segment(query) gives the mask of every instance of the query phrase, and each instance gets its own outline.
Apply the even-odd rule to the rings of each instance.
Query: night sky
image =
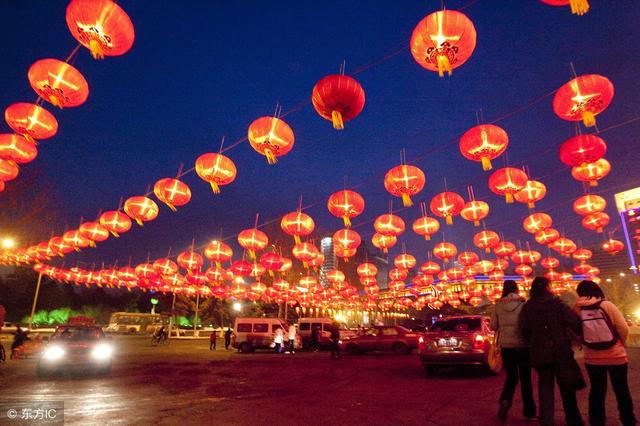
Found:
[[[160,2],[123,0],[119,3],[131,17],[136,31],[135,45],[126,55],[95,62],[83,47],[74,63],[90,84],[90,96],[85,105],[60,111],[46,103],[61,125],[55,138],[40,143],[37,164],[42,178],[54,188],[56,223],[39,224],[39,241],[77,226],[81,217],[91,221],[101,211],[117,208],[120,198],[144,194],[157,179],[175,176],[181,162],[189,169],[201,153],[217,151],[223,134],[228,147],[246,136],[247,127],[255,118],[272,114],[279,103],[296,135],[294,150],[272,167],[244,141],[226,153],[238,166],[238,179],[215,197],[208,185],[192,173],[182,178],[193,190],[192,202],[173,213],[162,204],[158,219],[95,248],[67,256],[67,266],[133,259],[133,263],[164,256],[171,245],[175,253],[188,247],[194,237],[198,246],[220,235],[230,237],[251,226],[258,211],[262,222],[296,209],[300,196],[320,229],[334,231],[343,225],[326,210],[327,195],[343,187],[345,180],[363,194],[368,205],[364,214],[354,220],[355,229],[368,240],[373,232],[372,219],[387,211],[390,198],[399,209],[401,201],[385,192],[382,181],[386,170],[398,164],[404,147],[408,161],[420,167],[427,175],[426,189],[415,198],[416,206],[400,211],[409,229],[400,239],[421,263],[433,245],[410,232],[410,222],[420,216],[419,201],[428,201],[446,185],[466,197],[466,186],[472,182],[477,198],[486,200],[493,209],[485,225],[511,241],[533,241],[532,248],[548,253],[523,231],[521,221],[528,213],[525,204],[508,205],[487,189],[488,173],[459,153],[457,142],[462,133],[476,124],[476,113],[481,110],[485,123],[505,116],[497,123],[510,134],[508,153],[494,161],[494,167],[528,165],[532,176],[548,186],[548,195],[536,208],[552,215],[557,229],[587,246],[605,238],[582,228],[570,205],[584,190],[558,158],[558,145],[575,134],[575,124],[558,119],[552,111],[552,92],[570,79],[572,61],[578,74],[600,73],[613,81],[616,93],[611,106],[597,118],[613,170],[592,192],[606,196],[613,229],[619,226],[612,194],[640,185],[637,143],[640,121],[610,130],[606,129],[639,116],[636,106],[640,93],[637,77],[640,53],[640,6],[634,1],[592,0],[592,10],[583,17],[572,16],[568,8],[549,7],[536,0],[500,1],[446,1],[450,10],[462,7],[477,29],[477,46],[471,58],[447,79],[421,68],[413,59],[407,46],[413,29],[423,17],[439,8],[440,1],[196,1]],[[37,99],[25,76],[30,65],[38,59],[49,57],[64,59],[76,45],[65,24],[66,1],[0,1],[0,55],[4,64],[0,79],[0,105]],[[346,74],[354,74],[366,92],[365,110],[340,133],[318,116],[309,101],[312,88],[321,77],[337,72],[346,59]],[[470,239],[478,229],[457,216],[454,226],[443,226],[447,240],[476,250]],[[10,184],[0,199],[12,196]]]

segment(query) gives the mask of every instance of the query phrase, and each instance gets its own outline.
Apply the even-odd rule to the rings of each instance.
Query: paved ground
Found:
[[[6,402],[17,399],[30,401],[49,400],[65,400],[65,424],[247,424],[368,424],[495,425],[496,402],[504,376],[491,377],[473,370],[443,370],[437,377],[426,377],[416,355],[401,356],[377,354],[346,356],[340,361],[330,360],[328,353],[298,353],[293,355],[265,353],[241,354],[221,350],[210,352],[206,341],[172,341],[169,346],[151,348],[147,338],[121,337],[114,340],[119,350],[112,373],[105,378],[79,375],[42,379],[35,376],[35,360],[9,361],[0,367],[0,401]],[[640,378],[638,374],[640,350],[632,348],[630,374],[632,391],[637,409],[640,413]],[[517,397],[510,414],[509,424],[533,424],[522,419],[520,402]],[[607,405],[611,424],[618,424],[615,401],[611,397]],[[581,391],[579,398],[585,415],[587,391]],[[0,424],[21,424],[9,420],[0,412]],[[563,424],[559,401],[557,407],[558,424]]]

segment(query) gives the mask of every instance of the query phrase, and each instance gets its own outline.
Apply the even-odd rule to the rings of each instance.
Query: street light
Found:
[[[620,272],[619,276],[620,274],[620,277],[624,277],[625,275],[625,273],[624,272]]]
[[[3,239],[2,240],[2,247],[5,249],[10,249],[14,247],[15,245],[15,241],[11,238],[5,238]]]
[[[233,307],[234,311],[239,312],[241,311],[242,307],[241,303],[237,302],[236,301],[233,305]]]

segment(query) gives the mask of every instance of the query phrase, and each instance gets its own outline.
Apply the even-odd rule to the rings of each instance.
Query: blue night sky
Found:
[[[217,151],[223,134],[228,146],[245,137],[249,123],[259,116],[272,114],[279,103],[296,135],[295,149],[272,167],[245,142],[226,153],[238,166],[238,179],[216,196],[193,172],[182,179],[193,189],[193,201],[174,214],[163,205],[157,220],[81,253],[69,255],[67,264],[133,259],[133,263],[164,256],[171,245],[175,252],[188,247],[194,237],[198,246],[219,235],[230,236],[252,225],[257,211],[265,221],[296,209],[300,195],[320,229],[330,232],[341,227],[341,221],[328,214],[325,206],[328,195],[342,187],[345,179],[366,197],[367,211],[353,223],[367,240],[373,232],[372,218],[387,211],[390,198],[398,208],[402,203],[383,189],[384,172],[399,163],[399,151],[405,147],[407,160],[426,171],[427,188],[414,199],[416,205],[399,213],[409,224],[420,215],[419,201],[429,200],[446,185],[466,197],[466,186],[473,183],[477,198],[487,200],[493,210],[485,224],[511,241],[533,241],[520,225],[527,213],[526,204],[507,205],[487,188],[488,173],[458,153],[458,136],[476,124],[476,112],[481,109],[486,122],[510,114],[497,123],[509,133],[508,163],[515,166],[528,165],[532,176],[547,184],[549,193],[536,210],[550,212],[562,233],[589,246],[604,237],[582,229],[570,203],[584,191],[557,157],[558,146],[575,133],[575,126],[554,116],[551,93],[571,78],[570,61],[578,74],[599,73],[611,79],[617,92],[610,107],[597,118],[601,130],[637,117],[640,23],[640,6],[634,1],[592,0],[592,9],[585,17],[572,16],[568,8],[551,7],[534,0],[502,1],[446,1],[450,10],[462,7],[477,29],[477,45],[472,57],[449,78],[441,78],[416,64],[407,48],[413,28],[423,17],[440,7],[440,1],[188,1],[160,2],[123,0],[119,3],[131,17],[137,31],[134,46],[125,56],[96,61],[83,48],[74,63],[90,84],[90,97],[83,106],[61,110],[45,105],[59,119],[59,134],[39,145],[40,178],[53,185],[58,219],[41,227],[40,241],[78,225],[79,218],[93,219],[102,210],[117,208],[120,198],[143,194],[158,178],[175,176],[180,162],[190,169],[199,154]],[[66,1],[24,1],[0,2],[2,73],[0,77],[0,106],[36,98],[27,81],[26,72],[33,62],[44,57],[65,58],[76,44],[65,24]],[[340,133],[318,116],[309,101],[312,88],[321,77],[337,72],[344,59],[348,75],[354,73],[366,92],[365,110]],[[594,191],[606,197],[613,228],[617,227],[613,193],[640,185],[636,136],[640,129],[638,122],[603,132],[613,170]],[[479,229],[458,217],[452,227],[444,226],[447,240],[474,249],[470,238]],[[433,245],[408,231],[401,239],[422,263]],[[494,167],[503,167],[507,157],[494,160]],[[534,242],[532,246],[546,255],[548,251]],[[9,185],[2,197],[12,197]]]

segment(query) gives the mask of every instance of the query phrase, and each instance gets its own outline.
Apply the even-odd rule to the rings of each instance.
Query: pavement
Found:
[[[329,353],[276,354],[268,352],[245,354],[225,350],[219,342],[217,351],[209,351],[208,342],[193,340],[172,340],[168,346],[151,347],[147,337],[121,336],[114,339],[117,349],[113,370],[108,376],[98,377],[87,374],[73,374],[41,379],[35,373],[36,359],[12,360],[0,365],[0,401],[4,410],[0,414],[0,425],[44,424],[40,421],[9,420],[3,412],[13,404],[20,406],[36,405],[42,401],[64,401],[64,424],[189,425],[209,424],[250,425],[274,424],[285,425],[365,425],[497,425],[497,401],[505,375],[489,376],[474,368],[442,369],[437,376],[426,376],[417,356],[374,353],[361,356],[345,356],[339,361],[330,359]],[[629,378],[637,413],[640,412],[640,379],[639,370],[640,349],[631,348]],[[538,424],[521,418],[521,401],[517,393],[507,424],[513,425]],[[607,402],[608,424],[618,425],[615,400],[610,387]],[[580,407],[586,420],[588,390],[579,392]],[[556,417],[559,425],[564,423],[559,395],[556,390]]]

